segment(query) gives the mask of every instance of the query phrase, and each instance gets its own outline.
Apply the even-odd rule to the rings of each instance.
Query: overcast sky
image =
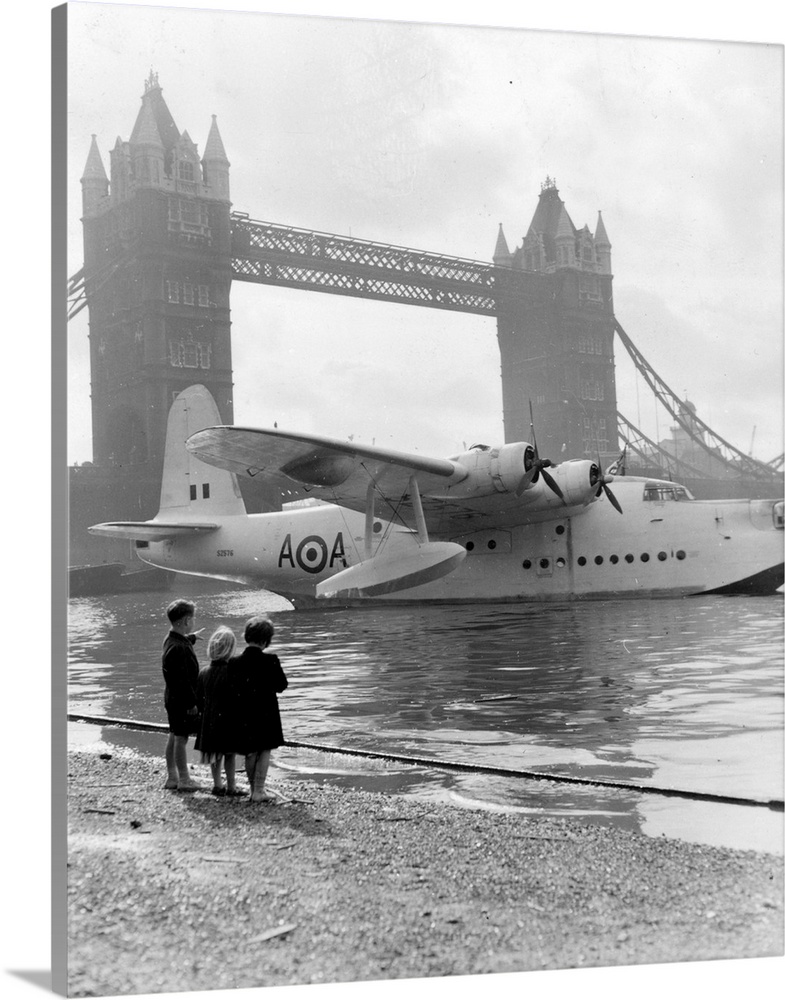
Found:
[[[674,391],[689,398],[714,430],[746,452],[767,460],[782,452],[782,381],[782,47],[769,45],[132,6],[69,3],[69,275],[82,266],[81,176],[94,132],[106,167],[116,138],[129,139],[150,68],[156,71],[174,121],[203,149],[214,113],[229,157],[232,207],[257,219],[489,261],[501,221],[511,249],[522,242],[546,176],[554,178],[574,224],[594,230],[600,209],[612,244],[615,314],[642,353]],[[231,297],[236,423],[319,432],[433,454],[451,454],[465,443],[503,441],[500,366],[494,319],[234,282]],[[69,325],[69,463],[91,457],[87,311]],[[653,437],[665,438],[670,422],[616,343],[618,408]]]

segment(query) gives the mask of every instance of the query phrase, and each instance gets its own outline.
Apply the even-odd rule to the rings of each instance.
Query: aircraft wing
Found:
[[[92,534],[108,537],[134,540],[155,541],[161,541],[183,536],[192,536],[196,534],[217,530],[220,525],[212,523],[178,522],[162,522],[148,521],[146,522],[108,522],[89,527],[88,531]]]
[[[187,449],[200,460],[239,475],[254,478],[261,475],[268,480],[275,480],[292,499],[314,496],[357,510],[364,510],[369,483],[377,484],[380,492],[397,500],[408,491],[410,477],[416,474],[420,490],[444,488],[445,481],[456,474],[457,464],[445,459],[436,459],[314,435],[302,435],[274,429],[270,430],[229,426],[219,426],[205,429],[191,436],[186,443]]]
[[[407,525],[414,526],[415,516],[410,479],[415,476],[428,530],[435,535],[448,536],[483,527],[520,523],[522,503],[513,493],[490,490],[490,496],[464,490],[459,484],[469,481],[466,466],[450,459],[428,457],[313,435],[304,435],[281,430],[218,426],[204,429],[191,436],[186,443],[187,449],[201,461],[246,477],[260,477],[279,488],[283,503],[313,496],[363,513],[367,508],[370,485],[374,487],[375,513],[390,520],[396,515]],[[545,512],[544,517],[560,516],[560,512]]]

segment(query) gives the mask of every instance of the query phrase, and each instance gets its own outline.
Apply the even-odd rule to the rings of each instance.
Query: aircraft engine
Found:
[[[501,492],[515,492],[519,487],[533,459],[534,451],[531,445],[523,442],[519,442],[504,445],[492,451],[489,466],[490,479],[495,490]]]
[[[584,506],[596,498],[613,477],[603,475],[597,464],[588,460],[569,460],[557,465],[539,458],[533,445],[526,442],[516,442],[493,448],[482,445],[475,446],[469,451],[451,459],[456,468],[456,477],[447,490],[428,493],[443,499],[480,497],[503,493],[519,497],[522,504],[530,509],[549,509],[555,506]]]
[[[442,495],[453,497],[470,497],[489,496],[498,493],[515,493],[521,486],[525,476],[534,459],[534,449],[526,442],[516,442],[493,448],[485,445],[476,445],[469,451],[452,459],[456,467],[462,473],[450,483],[449,492]]]
[[[563,502],[568,505],[586,505],[597,497],[599,491],[602,474],[596,463],[588,460],[571,460],[550,468],[550,474],[558,483],[563,495]],[[606,476],[604,481],[610,481],[612,477]]]

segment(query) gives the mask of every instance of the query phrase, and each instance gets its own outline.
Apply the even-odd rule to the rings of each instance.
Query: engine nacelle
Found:
[[[557,466],[549,467],[548,472],[552,479],[556,481],[563,494],[563,501],[558,498],[543,480],[541,474],[534,485],[541,497],[553,497],[555,502],[569,506],[578,505],[584,506],[595,499],[600,485],[600,471],[596,463],[588,460],[569,460]],[[522,495],[525,500],[529,498],[529,490]],[[606,481],[610,481],[613,477],[606,477]]]
[[[538,469],[529,483],[525,478],[536,458],[533,446],[526,442],[516,442],[493,448],[481,445],[474,446],[471,450],[451,459],[455,466],[456,474],[448,488],[436,494],[441,498],[469,498],[508,494],[520,497],[520,501],[529,511],[557,506],[583,506],[594,500],[600,486],[600,472],[596,464],[588,460],[572,460],[556,465],[546,465],[548,476],[556,482],[563,495],[563,499],[549,486],[542,471]]]
[[[452,497],[476,497],[487,496],[499,493],[516,493],[534,456],[534,448],[526,442],[516,442],[493,448],[483,445],[476,445],[469,451],[451,459],[456,468],[456,475],[442,495]]]

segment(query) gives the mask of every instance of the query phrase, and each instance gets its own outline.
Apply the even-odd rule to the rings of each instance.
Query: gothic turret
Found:
[[[556,250],[556,267],[575,266],[575,231],[562,202],[561,209],[554,239]]]
[[[132,152],[135,180],[138,185],[160,186],[163,181],[165,158],[165,150],[148,94],[146,94],[137,121],[132,140]]]
[[[90,149],[82,178],[81,177],[83,213],[86,216],[93,215],[101,206],[108,196],[109,190],[109,181],[98,148],[95,134],[93,134]]]
[[[599,272],[605,274],[611,274],[611,244],[608,238],[601,212],[599,212],[597,225],[595,235],[595,248],[598,267]]]
[[[217,124],[217,116],[213,115],[211,125],[202,160],[202,167],[205,185],[209,188],[209,196],[220,200],[229,201],[230,196],[229,187],[229,171],[230,163],[226,154]]]
[[[510,266],[512,259],[504,233],[502,224],[500,222],[496,244],[492,260],[495,265],[500,266]]]

